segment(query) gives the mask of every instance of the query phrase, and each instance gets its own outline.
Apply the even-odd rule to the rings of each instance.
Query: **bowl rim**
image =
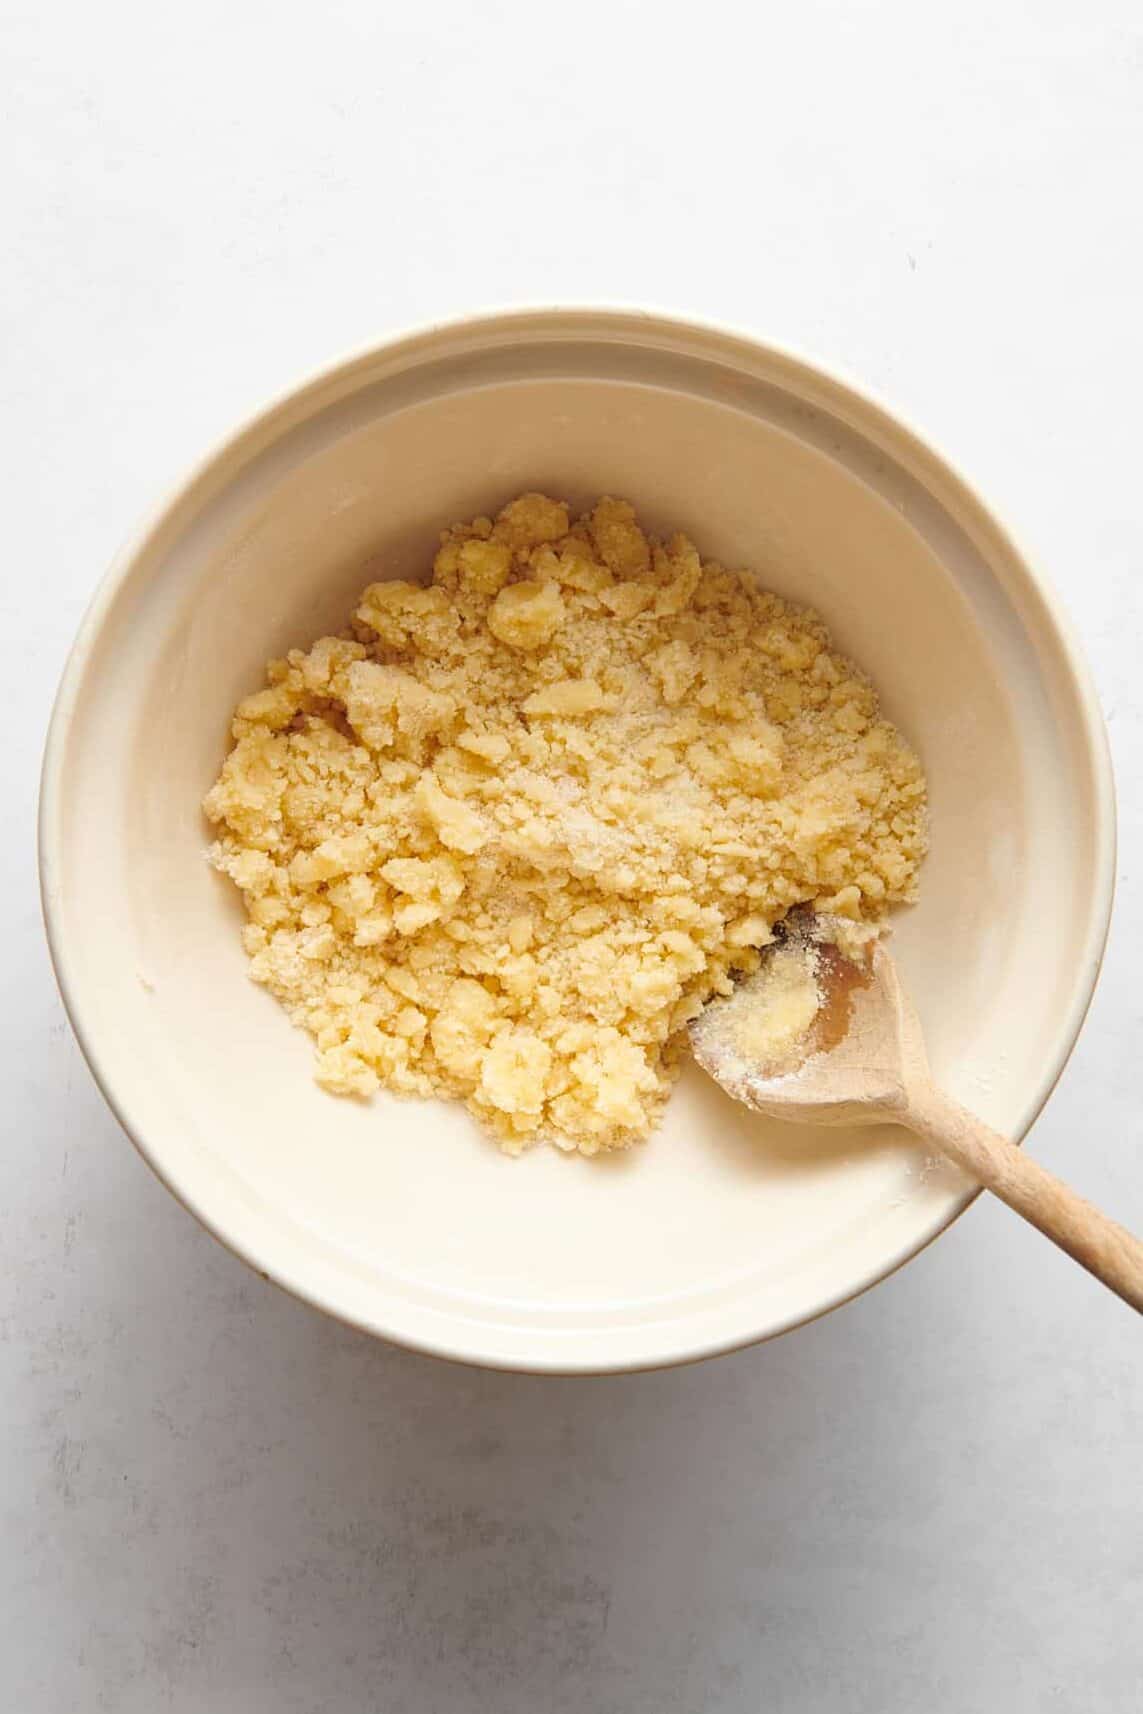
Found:
[[[116,553],[94,589],[65,661],[46,732],[39,791],[37,850],[41,906],[49,953],[64,1008],[89,1070],[112,1114],[156,1177],[215,1240],[259,1274],[294,1297],[343,1323],[420,1354],[507,1372],[566,1374],[625,1373],[671,1368],[747,1348],[818,1320],[897,1272],[949,1228],[980,1195],[980,1187],[967,1189],[925,1234],[816,1309],[752,1334],[683,1339],[670,1357],[577,1361],[562,1355],[509,1357],[411,1333],[349,1310],[244,1245],[163,1163],[163,1150],[131,1126],[123,1103],[102,1072],[89,999],[85,1001],[71,965],[60,918],[57,878],[62,862],[63,777],[72,721],[88,661],[103,623],[133,569],[175,510],[281,416],[385,357],[433,360],[435,343],[443,338],[518,331],[539,337],[570,318],[618,333],[633,324],[667,337],[697,339],[770,360],[839,394],[891,440],[932,469],[951,492],[985,521],[1007,554],[1011,571],[1047,620],[1076,700],[1083,761],[1089,776],[1094,807],[1089,920],[1076,982],[1059,1029],[1060,1048],[1035,1092],[1016,1140],[1022,1143],[1054,1091],[1070,1058],[1094,997],[1107,944],[1115,892],[1117,837],[1115,790],[1108,736],[1091,671],[1057,592],[998,510],[898,409],[842,367],[808,355],[798,347],[722,321],[624,301],[574,301],[496,306],[409,325],[312,368],[294,383],[281,388],[215,441],[184,475],[166,487]]]

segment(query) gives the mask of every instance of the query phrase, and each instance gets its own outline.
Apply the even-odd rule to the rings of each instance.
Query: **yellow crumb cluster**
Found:
[[[574,525],[563,503],[526,493],[499,512],[445,533],[428,586],[389,580],[366,588],[348,630],[269,664],[266,685],[237,708],[232,749],[204,807],[220,831],[212,859],[244,892],[251,972],[316,1040],[318,1081],[335,1093],[367,1096],[380,1086],[405,1094],[460,1098],[512,1153],[541,1136],[584,1153],[625,1145],[649,1132],[669,1091],[680,1030],[736,970],[753,970],[775,922],[802,901],[859,923],[879,920],[889,903],[910,898],[925,845],[925,784],[916,755],[882,717],[869,681],[833,649],[821,620],[701,557],[686,537],[648,538],[629,504],[607,497]]]

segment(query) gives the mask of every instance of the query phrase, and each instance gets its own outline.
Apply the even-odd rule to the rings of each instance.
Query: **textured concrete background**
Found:
[[[278,1714],[754,1714],[758,1708],[832,1714],[1116,1714],[1136,1708],[1143,1660],[1139,1322],[999,1208],[981,1205],[919,1262],[852,1307],[771,1346],[681,1372],[576,1383],[462,1371],[374,1345],[286,1299],[212,1244],[154,1183],[103,1109],[68,1034],[41,946],[31,833],[39,750],[53,688],[76,621],[112,551],[143,508],[232,421],[307,368],[403,323],[487,303],[579,297],[642,300],[739,322],[848,366],[904,409],[999,503],[1064,593],[1092,659],[1110,723],[1122,801],[1121,885],[1111,955],[1085,1037],[1033,1143],[1041,1157],[1143,1227],[1138,1095],[1143,877],[1140,437],[1143,271],[1137,199],[1143,137],[1143,25],[1136,0],[970,0],[938,10],[901,1],[682,6],[346,3],[307,9],[201,0],[187,9],[10,0],[0,19],[7,82],[0,169],[7,242],[3,267],[4,693],[2,894],[5,1119],[0,1157],[0,1695],[9,1710]]]

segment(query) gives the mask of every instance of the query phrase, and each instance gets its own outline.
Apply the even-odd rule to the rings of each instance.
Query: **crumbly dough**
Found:
[[[818,980],[817,948],[808,939],[786,943],[767,953],[757,977],[727,1002],[724,1032],[736,1056],[769,1076],[794,1067],[799,1063],[799,1054],[818,1017],[824,999]],[[735,1004],[739,994],[744,998],[741,1007]]]
[[[802,901],[859,925],[878,923],[891,903],[911,899],[926,843],[925,783],[916,755],[881,715],[870,682],[834,649],[819,617],[760,589],[750,576],[704,561],[683,535],[662,542],[643,534],[630,504],[606,497],[574,525],[559,501],[526,493],[498,514],[445,532],[429,586],[389,580],[366,588],[348,630],[269,664],[266,686],[238,706],[233,747],[204,805],[220,832],[211,857],[244,893],[251,972],[316,1040],[318,1082],[337,1094],[370,1096],[380,1085],[401,1094],[461,1098],[511,1153],[541,1137],[588,1154],[630,1143],[650,1131],[671,1088],[683,1025],[739,971],[753,971],[778,919]]]

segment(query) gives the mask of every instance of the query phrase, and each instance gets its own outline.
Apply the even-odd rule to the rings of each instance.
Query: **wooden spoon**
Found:
[[[931,1077],[918,1020],[901,987],[892,958],[878,941],[861,964],[820,939],[812,916],[799,922],[768,952],[758,973],[739,984],[731,995],[713,1000],[689,1026],[696,1061],[734,1098],[769,1115],[796,1123],[844,1125],[887,1121],[905,1126],[964,1169],[1134,1308],[1143,1313],[1143,1244],[1014,1145],[937,1089]]]

